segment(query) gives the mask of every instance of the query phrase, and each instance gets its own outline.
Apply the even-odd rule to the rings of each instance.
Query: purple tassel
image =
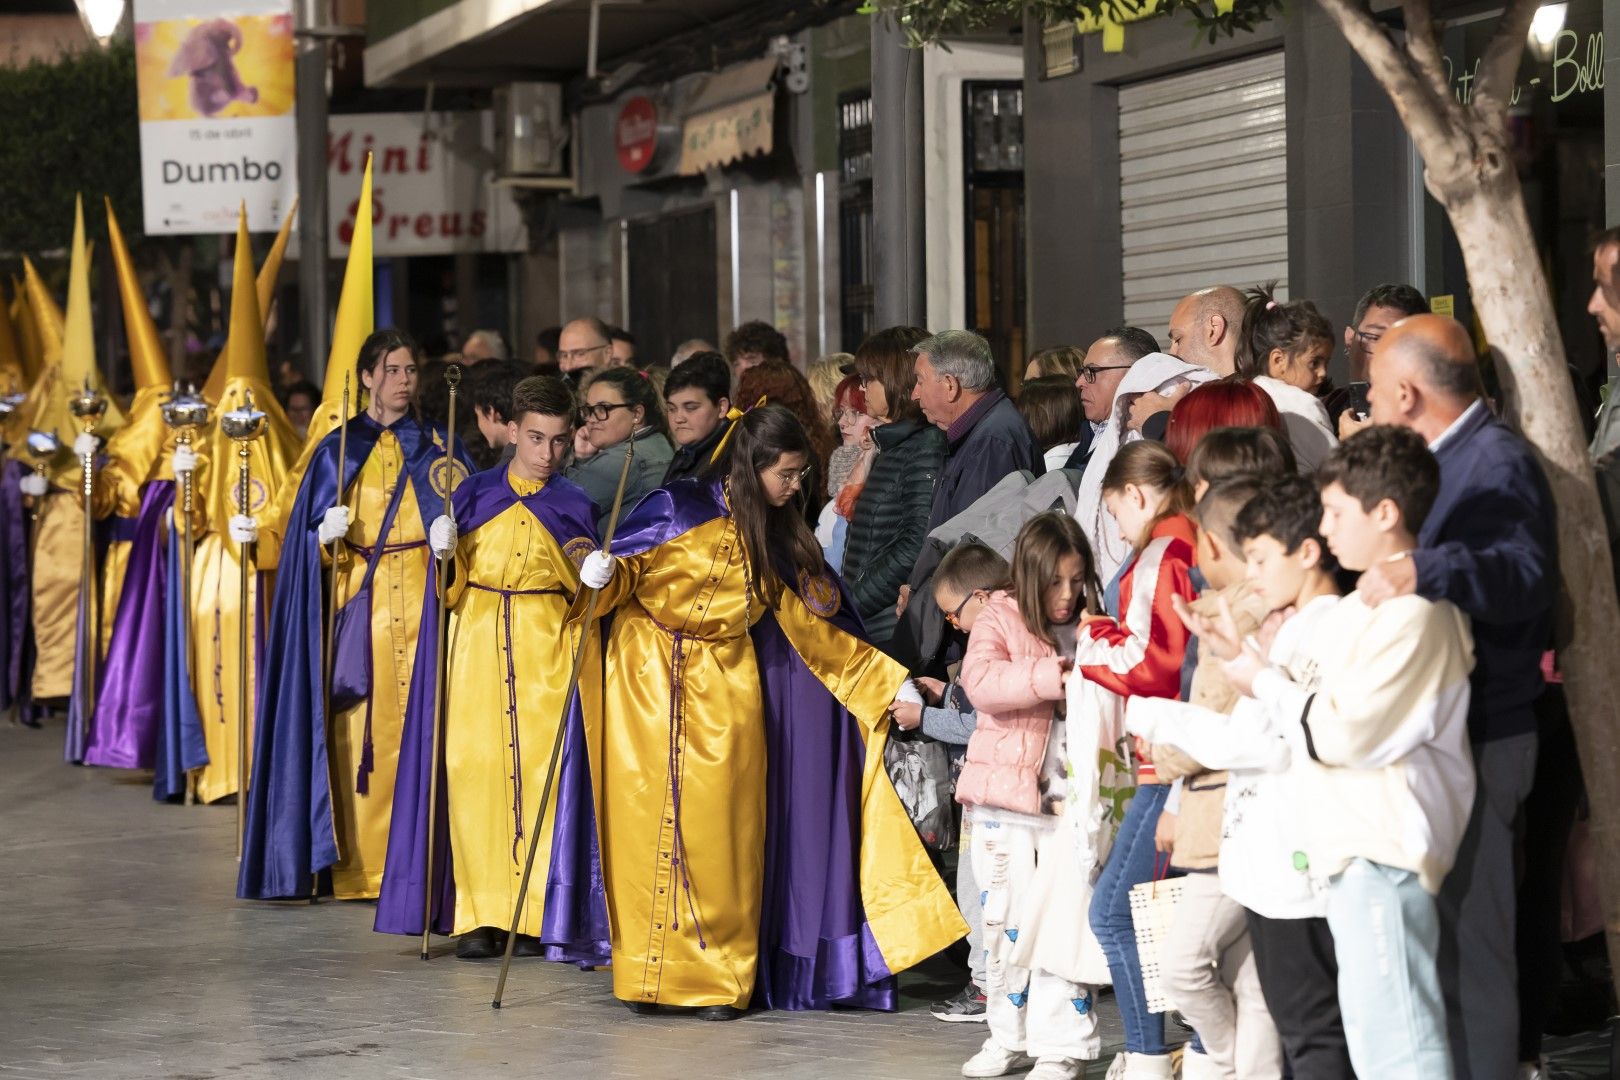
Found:
[[[368,698],[367,709],[367,715],[360,763],[357,776],[356,793],[364,796],[369,794],[369,776],[374,768],[374,753],[372,737],[371,712],[371,704]]]

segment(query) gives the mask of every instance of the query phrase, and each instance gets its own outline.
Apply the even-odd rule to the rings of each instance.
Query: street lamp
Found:
[[[126,6],[125,0],[74,0],[86,29],[104,49],[116,34],[122,22]]]
[[[1535,12],[1528,33],[1528,43],[1533,54],[1541,61],[1545,62],[1551,58],[1554,48],[1566,22],[1568,4],[1561,2],[1541,5]]]

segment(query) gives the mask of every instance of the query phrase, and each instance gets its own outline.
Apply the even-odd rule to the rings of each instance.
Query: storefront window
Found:
[[[1605,224],[1602,0],[1571,0],[1567,3],[1545,4],[1538,10],[1520,67],[1509,119],[1512,145],[1530,221],[1548,278],[1569,360],[1584,394],[1605,376],[1602,344],[1585,306],[1591,290],[1589,240]],[[1471,324],[1472,312],[1460,252],[1443,212],[1430,198],[1427,202],[1427,287],[1431,295],[1453,295],[1458,317]],[[1481,57],[1498,24],[1500,11],[1448,29],[1442,41],[1452,90],[1461,102],[1469,102]]]
[[[964,85],[966,256],[966,304],[971,326],[985,336],[1002,365],[1009,386],[1014,388],[1026,365],[1024,211],[1022,88],[1019,82],[969,82]]]

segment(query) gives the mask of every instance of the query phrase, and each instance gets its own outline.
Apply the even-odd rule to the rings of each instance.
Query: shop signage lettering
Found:
[[[373,163],[373,245],[377,257],[525,250],[527,239],[522,217],[508,189],[492,185],[494,127],[492,114],[485,111],[431,114],[343,114],[330,116],[327,146],[329,203],[329,242],[334,255],[341,255],[353,240],[361,175],[369,152]]]
[[[1604,44],[1602,31],[1583,33],[1567,28],[1559,32],[1554,41],[1549,68],[1515,84],[1509,105],[1517,105],[1538,93],[1546,93],[1551,102],[1559,103],[1577,94],[1599,91],[1604,87],[1603,70]],[[1457,71],[1450,56],[1444,58],[1447,81],[1460,104],[1468,105],[1473,97],[1480,61],[1476,60],[1461,72]]]

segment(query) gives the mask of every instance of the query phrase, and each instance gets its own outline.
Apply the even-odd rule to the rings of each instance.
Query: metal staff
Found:
[[[438,603],[434,667],[435,677],[434,697],[430,715],[432,727],[429,792],[427,812],[426,863],[424,906],[424,921],[420,958],[428,961],[434,887],[433,865],[438,776],[445,677],[445,639],[447,635],[447,608],[446,591],[453,552],[440,556],[438,570]],[[454,522],[451,496],[456,426],[456,404],[462,373],[460,365],[450,363],[445,370],[445,379],[449,389],[446,450],[444,459],[443,514]]]
[[[79,628],[82,662],[79,666],[81,681],[76,689],[79,696],[86,737],[94,707],[96,679],[96,650],[98,645],[97,588],[94,548],[94,521],[93,504],[96,454],[92,451],[81,457],[81,490],[83,510],[81,588],[83,617]],[[108,405],[106,398],[95,391],[87,378],[81,391],[69,401],[69,410],[80,423],[84,434],[90,434],[105,413]]]
[[[247,753],[249,660],[248,643],[254,624],[249,614],[249,582],[254,544],[245,541],[239,548],[239,628],[237,708],[238,727],[237,858],[241,860],[245,835],[245,817],[248,789]],[[266,414],[254,407],[252,390],[246,390],[242,406],[220,415],[220,430],[237,444],[238,484],[237,505],[239,514],[247,515],[251,508],[250,444],[262,435],[267,422]]]
[[[183,388],[177,380],[170,398],[159,409],[165,425],[175,431],[177,445],[190,448],[194,431],[207,424],[211,410],[206,400],[196,394],[195,387]],[[188,471],[176,477],[180,490],[182,549],[178,560],[180,581],[176,584],[185,600],[189,612],[190,587],[194,546],[192,519],[194,508],[194,480],[192,472]],[[180,628],[182,654],[189,657],[191,628],[188,618],[182,618]],[[195,804],[195,771],[188,771],[185,804]]]
[[[61,448],[59,439],[52,431],[30,430],[26,440],[26,446],[35,474],[45,479],[48,467]],[[45,500],[45,495],[33,499],[31,510],[31,522],[36,525],[41,514]]]
[[[345,558],[347,549],[341,537],[332,544],[332,568],[329,578],[328,599],[322,657],[323,714],[331,725],[330,693],[335,646],[334,639],[337,605],[338,571]],[[349,374],[345,372],[342,398],[342,409],[339,420],[338,451],[335,468],[335,505],[343,505],[345,490],[344,485],[350,394]]]
[[[580,641],[575,651],[565,699],[550,757],[547,774],[530,841],[492,1005],[495,1009],[501,1008],[503,995],[533,868],[544,818],[553,787],[570,709],[578,693],[578,684],[600,596],[600,590],[591,589],[582,626]],[[609,552],[617,526],[634,452],[634,439],[630,439],[601,549]]]

